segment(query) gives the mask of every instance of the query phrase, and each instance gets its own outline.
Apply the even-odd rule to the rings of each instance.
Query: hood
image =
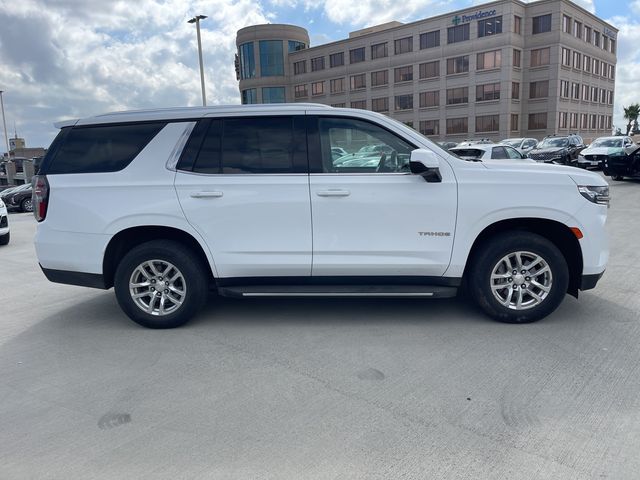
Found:
[[[623,151],[622,147],[589,147],[585,149],[579,154],[583,155],[610,155],[616,153],[622,153]]]
[[[548,164],[535,162],[525,162],[518,160],[493,160],[491,161],[484,161],[483,164],[486,168],[493,170],[512,171],[522,172],[524,174],[529,173],[542,173],[568,176],[578,185],[601,186],[609,186],[605,179],[598,174],[590,171],[574,167],[563,165]]]
[[[550,153],[555,153],[560,152],[567,149],[567,147],[550,147],[546,148],[535,148],[529,152],[531,153],[529,154]]]

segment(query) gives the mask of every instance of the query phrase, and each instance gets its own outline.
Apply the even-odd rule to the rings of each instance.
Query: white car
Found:
[[[6,206],[0,198],[0,245],[7,245],[10,240],[10,230],[8,220],[8,214]]]
[[[507,145],[514,148],[524,155],[526,155],[537,146],[538,142],[535,138],[510,138],[509,139],[505,139],[499,142],[501,144]]]
[[[450,152],[466,160],[476,161],[497,160],[505,160],[509,159],[513,160],[526,161],[536,163],[522,154],[514,148],[507,145],[493,144],[471,144],[464,146],[457,146],[449,149]]]
[[[585,149],[581,151],[578,157],[578,166],[585,168],[592,167],[598,167],[600,163],[605,161],[610,156],[623,156],[632,152],[637,149],[637,145],[633,142],[631,138],[627,136],[613,136],[609,137],[600,137],[595,140]]]
[[[412,298],[453,297],[464,280],[479,307],[490,316],[503,322],[522,323],[538,320],[555,310],[567,293],[577,296],[579,290],[594,288],[605,269],[608,257],[606,222],[610,188],[601,176],[581,169],[508,160],[471,162],[450,154],[404,124],[378,113],[310,104],[281,104],[185,108],[113,113],[63,123],[34,180],[34,213],[38,223],[35,244],[40,265],[50,281],[103,288],[113,287],[120,306],[133,321],[150,328],[169,328],[185,324],[204,305],[210,287],[223,296],[248,297],[354,296]],[[381,158],[374,164],[343,166],[334,162],[331,148],[338,145],[351,152],[375,144]]]

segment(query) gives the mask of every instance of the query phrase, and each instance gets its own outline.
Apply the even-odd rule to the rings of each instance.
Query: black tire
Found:
[[[177,242],[165,240],[156,240],[139,245],[128,252],[120,262],[115,273],[114,288],[118,302],[123,311],[135,322],[147,328],[160,329],[174,328],[184,325],[203,307],[207,299],[209,277],[201,260],[186,246]],[[148,313],[135,303],[129,288],[131,278],[138,266],[150,260],[166,261],[176,267],[183,276],[185,292],[182,303],[175,311],[161,316]]]
[[[10,232],[7,232],[7,233],[1,236],[0,237],[0,245],[5,246],[3,245],[7,245],[10,241]]]
[[[614,181],[620,181],[624,180],[624,177],[621,175],[616,175],[612,176],[612,178]]]
[[[468,274],[468,281],[471,294],[474,300],[485,313],[496,320],[507,323],[529,323],[544,318],[555,310],[563,300],[568,288],[569,274],[566,260],[560,251],[552,242],[541,236],[533,233],[518,231],[495,235],[488,239],[479,249],[473,257]],[[492,286],[491,276],[494,269],[505,256],[518,251],[523,252],[530,252],[542,258],[548,266],[551,272],[552,280],[549,291],[539,303],[527,309],[518,310],[509,308],[498,301],[492,291]],[[520,288],[523,293],[515,292],[521,295],[529,295],[526,289]]]
[[[33,208],[32,199],[30,198],[26,198],[21,202],[20,207],[22,212],[33,212]]]

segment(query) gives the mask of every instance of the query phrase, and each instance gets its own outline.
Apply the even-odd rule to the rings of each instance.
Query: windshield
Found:
[[[591,147],[604,147],[609,148],[622,147],[623,145],[623,140],[621,139],[608,139],[604,138],[606,139],[596,139],[591,145]]]
[[[555,137],[553,138],[547,138],[542,141],[542,143],[538,145],[538,148],[551,148],[564,147],[568,146],[568,139],[565,137]]]
[[[507,140],[503,140],[499,143],[503,144],[508,145],[515,148],[519,147],[522,141],[522,139],[505,139]]]

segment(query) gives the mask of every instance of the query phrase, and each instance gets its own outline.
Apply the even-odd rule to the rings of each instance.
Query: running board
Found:
[[[219,287],[218,291],[220,295],[230,297],[350,297],[389,297],[404,298],[409,297],[442,298],[454,297],[457,292],[457,287],[414,285],[252,285],[248,286]]]

